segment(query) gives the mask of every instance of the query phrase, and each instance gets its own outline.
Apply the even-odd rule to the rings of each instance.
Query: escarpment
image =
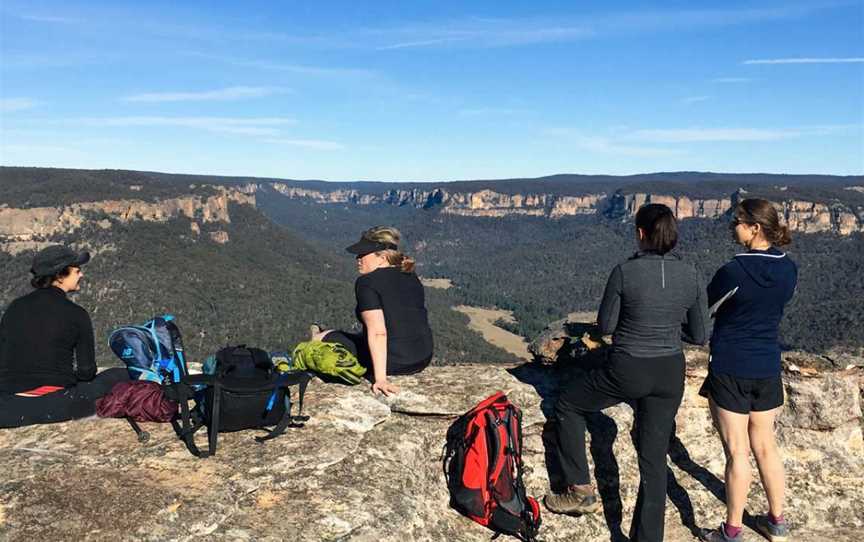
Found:
[[[74,232],[89,224],[105,229],[110,229],[112,220],[126,223],[137,221],[164,222],[181,216],[193,220],[190,231],[194,235],[200,234],[200,224],[231,223],[229,205],[233,203],[255,206],[256,202],[254,188],[244,187],[233,188],[213,187],[216,193],[209,196],[190,195],[154,201],[123,199],[75,203],[53,207],[15,208],[0,204],[0,250],[13,254],[28,250],[35,250],[51,243],[53,237]],[[223,243],[229,241],[226,232],[215,232],[209,236],[215,242]]]
[[[322,204],[385,205],[410,206],[420,209],[438,208],[445,214],[481,217],[532,216],[554,218],[582,215],[601,215],[612,219],[631,218],[644,203],[662,203],[673,209],[679,219],[697,218],[718,219],[726,215],[738,199],[746,196],[741,190],[720,198],[701,198],[678,194],[617,191],[578,195],[568,195],[530,192],[511,194],[488,189],[473,191],[455,191],[445,187],[437,187],[429,189],[394,189],[376,193],[356,189],[340,188],[332,190],[305,188],[282,183],[268,185],[284,196],[294,199],[304,199]],[[774,203],[792,230],[806,233],[831,232],[843,235],[864,231],[864,206],[854,206],[841,203],[828,204],[794,199],[774,199]]]

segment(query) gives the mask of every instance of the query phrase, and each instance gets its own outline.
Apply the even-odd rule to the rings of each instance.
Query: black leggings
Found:
[[[585,446],[586,414],[599,411],[624,401],[633,401],[635,405],[635,438],[640,474],[640,484],[629,537],[635,542],[659,542],[663,540],[666,497],[666,458],[675,417],[683,396],[685,363],[683,354],[649,358],[636,358],[622,352],[613,352],[603,367],[576,374],[574,379],[563,385],[555,408],[560,462],[565,483],[569,485],[582,485],[591,483]]]
[[[24,397],[6,393],[0,394],[0,428],[9,428],[40,424],[60,422],[91,416],[96,412],[95,403],[97,399],[109,393],[116,383],[129,380],[128,370],[124,368],[111,368],[97,374],[93,380],[79,383],[74,386],[38,397]]]

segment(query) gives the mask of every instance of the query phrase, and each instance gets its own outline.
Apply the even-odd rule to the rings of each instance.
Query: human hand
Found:
[[[381,381],[376,381],[371,387],[372,393],[377,395],[378,394],[382,394],[386,397],[388,397],[399,392],[400,391],[399,387],[385,380]]]

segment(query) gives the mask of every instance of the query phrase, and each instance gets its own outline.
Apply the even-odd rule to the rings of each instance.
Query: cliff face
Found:
[[[287,197],[308,199],[320,203],[345,203],[359,205],[387,204],[392,205],[408,205],[419,208],[439,207],[443,213],[465,216],[488,217],[501,217],[514,215],[547,217],[553,219],[568,216],[602,214],[611,218],[632,218],[640,206],[649,202],[665,204],[674,210],[678,219],[695,218],[721,218],[742,194],[735,193],[726,198],[704,199],[678,195],[616,192],[612,194],[601,193],[578,196],[547,194],[506,194],[487,189],[471,192],[460,192],[439,188],[428,190],[391,190],[377,194],[363,193],[358,190],[340,189],[329,191],[302,188],[275,182],[271,187]],[[864,208],[853,208],[840,204],[832,205],[789,199],[774,203],[792,230],[803,232],[833,232],[843,235],[864,231]]]
[[[0,458],[6,470],[0,485],[0,538],[7,540],[272,540],[370,542],[451,541],[488,542],[491,532],[448,508],[448,494],[439,459],[446,432],[453,419],[496,390],[503,390],[523,410],[525,481],[529,495],[543,497],[556,473],[547,463],[546,444],[556,437],[547,424],[563,373],[534,363],[511,368],[488,365],[431,367],[419,375],[393,378],[403,391],[388,401],[373,397],[365,385],[351,387],[312,381],[304,410],[313,417],[307,425],[261,445],[252,438],[260,432],[244,431],[220,435],[218,455],[203,461],[191,457],[167,424],[143,424],[152,436],[148,443],[140,446],[125,421],[96,419],[0,431]],[[864,524],[864,445],[861,441],[860,369],[808,377],[786,374],[787,405],[778,422],[778,435],[789,487],[786,513],[795,540],[857,541]],[[703,365],[690,358],[687,373],[687,391],[677,417],[677,431],[669,453],[669,483],[665,541],[691,542],[695,527],[717,526],[723,517],[723,449],[711,423],[706,400],[696,393],[706,372]],[[580,517],[555,515],[542,508],[541,540],[601,542],[625,539],[639,486],[638,467],[631,436],[633,409],[621,403],[592,418],[589,427],[591,472],[603,501],[603,513]],[[754,514],[765,511],[764,495],[754,474],[747,510]],[[761,539],[748,528],[747,540]]]
[[[23,209],[0,206],[0,250],[15,254],[24,250],[34,250],[51,243],[50,239],[55,235],[73,232],[90,223],[106,229],[112,227],[110,219],[125,222],[141,220],[145,221],[164,222],[177,217],[186,217],[193,220],[192,234],[200,233],[199,223],[230,223],[229,206],[231,202],[255,206],[254,190],[246,187],[228,189],[223,187],[214,187],[218,193],[210,197],[187,196],[150,202],[132,199],[112,200],[71,204],[66,206],[27,208]],[[213,236],[215,242],[227,242],[227,235]]]

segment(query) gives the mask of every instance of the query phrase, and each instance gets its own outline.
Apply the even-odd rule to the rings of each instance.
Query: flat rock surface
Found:
[[[491,532],[450,510],[440,461],[445,432],[456,416],[497,390],[505,390],[524,412],[526,482],[529,493],[539,498],[549,491],[550,473],[545,466],[544,427],[564,368],[528,364],[517,367],[482,365],[432,367],[420,375],[394,378],[403,391],[389,400],[373,397],[366,386],[350,387],[313,381],[307,396],[307,411],[313,418],[306,426],[263,444],[254,441],[255,431],[220,434],[218,455],[202,461],[191,456],[167,424],[143,424],[153,437],[142,446],[124,421],[97,419],[0,431],[0,459],[5,471],[0,486],[0,540],[170,540],[489,541]],[[795,540],[853,541],[864,528],[864,454],[860,400],[861,369],[835,374],[829,382],[792,374],[786,390],[798,403],[783,414],[778,432],[787,471],[788,512]],[[705,370],[694,366],[688,374],[687,388],[669,458],[670,476],[666,522],[667,541],[692,541],[695,526],[715,526],[723,517],[723,450],[710,422],[706,401],[696,394]],[[593,471],[604,503],[604,513],[586,517],[558,516],[543,510],[542,540],[625,541],[639,483],[630,430],[633,418],[630,407],[618,404],[591,420]],[[748,508],[751,513],[764,512],[764,496],[755,475]],[[756,532],[746,532],[749,540],[760,540]]]

